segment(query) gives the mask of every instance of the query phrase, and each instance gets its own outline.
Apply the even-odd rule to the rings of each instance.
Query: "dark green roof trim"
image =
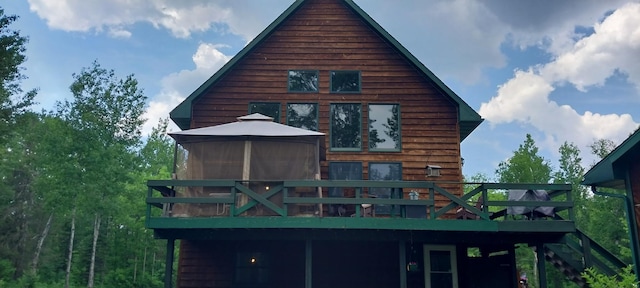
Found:
[[[586,173],[582,182],[583,185],[594,185],[596,186],[623,189],[625,188],[624,184],[626,171],[629,159],[636,155],[640,155],[640,127],[622,143]]]
[[[483,120],[480,115],[437,77],[412,54],[374,20],[356,4],[351,0],[344,0],[344,3],[363,19],[366,24],[387,41],[400,53],[407,59],[420,71],[431,80],[435,88],[449,98],[458,108],[458,118],[460,125],[460,141],[464,140]],[[182,129],[189,129],[193,102],[220,79],[241,59],[250,52],[273,32],[281,24],[298,9],[306,0],[297,0],[272,23],[244,48],[173,110],[170,114],[171,119]]]

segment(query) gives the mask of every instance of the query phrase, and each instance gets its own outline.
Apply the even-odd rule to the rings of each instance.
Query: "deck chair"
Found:
[[[480,218],[478,215],[467,209],[463,207],[459,207],[456,211],[456,219],[461,219],[466,220],[471,219],[475,220]],[[482,211],[483,205],[483,198],[481,194],[475,205],[475,208]]]

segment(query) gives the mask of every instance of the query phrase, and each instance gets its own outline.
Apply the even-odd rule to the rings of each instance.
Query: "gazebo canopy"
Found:
[[[239,117],[237,122],[230,123],[207,127],[192,129],[176,132],[169,133],[169,135],[179,142],[197,136],[218,136],[223,137],[244,136],[267,137],[293,137],[316,136],[324,136],[324,133],[298,128],[274,122],[273,118],[257,113],[250,115]]]

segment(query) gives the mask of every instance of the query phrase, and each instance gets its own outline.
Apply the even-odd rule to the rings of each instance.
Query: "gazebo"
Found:
[[[175,178],[185,180],[197,180],[218,179],[241,180],[253,191],[260,194],[266,193],[274,182],[286,180],[320,179],[321,141],[325,133],[302,129],[273,122],[273,118],[256,113],[236,118],[239,121],[220,125],[186,130],[169,134],[176,142]],[[172,210],[172,216],[205,217],[228,215],[228,207],[208,204],[182,204],[175,205]],[[176,197],[230,197],[229,191],[216,189],[190,186],[176,191]],[[269,215],[270,211],[257,206],[246,212],[249,215]],[[239,194],[236,202],[239,207],[248,202],[247,195]],[[282,194],[272,196],[270,200],[277,205],[282,203]]]

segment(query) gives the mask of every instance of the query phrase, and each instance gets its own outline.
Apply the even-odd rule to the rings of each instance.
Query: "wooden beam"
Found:
[[[175,239],[171,238],[170,238],[168,239],[167,240],[166,259],[165,268],[165,272],[164,287],[167,288],[172,288],[173,286],[173,273],[174,251]]]

